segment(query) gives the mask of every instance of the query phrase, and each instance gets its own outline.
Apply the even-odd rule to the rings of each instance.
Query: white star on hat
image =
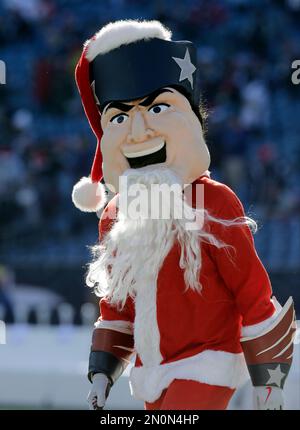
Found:
[[[279,387],[281,386],[281,382],[284,377],[285,377],[285,373],[281,372],[280,363],[274,370],[270,369],[266,369],[269,373],[270,377],[268,381],[267,380],[267,384],[271,384],[273,383],[277,385]]]
[[[172,57],[177,64],[178,64],[181,70],[179,80],[179,82],[185,80],[186,78],[190,82],[192,89],[193,87],[193,73],[195,72],[196,68],[192,62],[191,61],[190,54],[188,48],[186,48],[186,50],[184,58],[180,58]]]

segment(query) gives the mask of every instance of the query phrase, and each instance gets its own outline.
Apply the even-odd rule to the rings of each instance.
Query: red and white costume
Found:
[[[131,371],[130,380],[131,389],[134,396],[147,402],[154,402],[175,379],[196,381],[207,384],[235,389],[249,377],[240,342],[241,332],[247,330],[246,326],[262,327],[267,325],[275,311],[275,307],[271,299],[272,292],[269,278],[255,250],[252,234],[247,226],[225,227],[219,224],[212,223],[207,227],[215,236],[232,247],[219,249],[205,243],[201,244],[202,264],[200,279],[202,287],[201,293],[186,288],[183,271],[179,266],[180,249],[179,244],[175,243],[161,267],[157,281],[156,290],[138,292],[134,302],[129,297],[123,310],[119,311],[104,298],[100,299],[100,310],[101,316],[96,324],[96,329],[106,329],[134,335],[134,343],[137,356],[135,366]],[[207,175],[202,175],[193,185],[200,184],[204,185],[204,206],[214,217],[231,220],[244,215],[242,204],[232,190],[225,185],[213,180]],[[100,238],[107,233],[113,222],[107,214],[114,211],[116,197],[107,206],[100,222]]]
[[[201,268],[199,282],[202,288],[200,292],[190,282],[186,282],[181,255],[186,251],[189,258],[195,247],[199,251],[198,236],[194,242],[188,237],[189,250],[176,240],[171,248],[156,247],[160,235],[150,236],[155,247],[143,256],[144,278],[137,261],[142,250],[148,250],[139,231],[135,231],[138,240],[126,248],[132,236],[132,230],[127,228],[125,242],[119,240],[111,254],[104,249],[104,256],[117,256],[123,266],[124,272],[114,263],[105,266],[105,271],[119,275],[117,286],[123,290],[126,301],[124,308],[115,305],[110,294],[100,300],[100,317],[95,326],[89,361],[89,378],[93,385],[89,396],[92,408],[103,407],[110,388],[124,370],[134,350],[136,361],[130,375],[131,390],[135,397],[145,401],[147,409],[225,409],[232,394],[250,375],[255,388],[273,386],[277,393],[282,389],[292,361],[292,343],[295,330],[292,299],[281,310],[271,298],[272,292],[269,278],[256,252],[252,235],[244,216],[242,204],[232,190],[225,185],[211,179],[208,172],[202,174],[209,167],[210,157],[203,136],[203,120],[199,110],[200,92],[193,75],[196,70],[196,49],[189,41],[172,41],[170,32],[158,22],[123,21],[108,24],[86,43],[76,69],[76,80],[86,115],[98,141],[90,178],[83,178],[74,187],[72,196],[75,206],[84,211],[97,211],[105,204],[104,189],[101,183],[103,163],[105,183],[118,191],[117,179],[125,175],[128,168],[135,169],[163,163],[182,183],[189,184],[201,174],[192,184],[195,196],[197,184],[203,186],[204,208],[215,220],[208,217],[203,230],[226,245],[220,248],[212,241],[200,241],[201,251],[195,254]],[[99,227],[101,240],[110,230],[116,218],[117,196],[110,201],[103,213]],[[170,250],[153,268],[152,259],[145,270],[150,254],[155,256],[156,249]],[[129,286],[134,285],[134,294],[130,295],[124,280],[134,265],[136,270]],[[100,295],[108,290],[96,287],[104,281],[102,266],[93,286]],[[277,400],[275,410],[282,406],[282,402]],[[233,223],[238,218],[243,218],[244,222]],[[188,269],[193,270],[193,265],[188,262]],[[152,281],[158,268],[157,280]],[[132,256],[132,262],[128,263],[128,255]]]

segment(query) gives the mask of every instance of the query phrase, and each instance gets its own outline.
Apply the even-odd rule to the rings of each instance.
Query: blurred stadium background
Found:
[[[97,219],[94,215],[82,214],[72,206],[70,197],[73,184],[89,172],[95,146],[95,140],[85,118],[74,82],[74,68],[84,41],[108,21],[119,19],[158,19],[171,28],[176,39],[191,39],[199,46],[198,53],[203,91],[203,102],[209,112],[207,140],[212,157],[211,175],[232,187],[241,199],[247,212],[259,222],[259,230],[255,237],[258,252],[271,277],[274,293],[282,304],[291,294],[295,299],[298,320],[300,309],[300,100],[298,87],[291,82],[291,63],[300,57],[300,0],[119,0],[0,0],[0,59],[6,63],[6,85],[0,85],[0,319],[6,322],[6,345],[0,345],[0,408],[86,408],[85,398],[89,387],[85,377],[92,324],[97,315],[97,299],[84,284],[84,266],[90,257],[87,247],[97,241]],[[288,387],[287,408],[300,409],[300,363],[298,347]],[[142,408],[141,403],[130,400],[126,374],[112,392],[109,408]],[[250,408],[249,385],[232,401],[232,409]]]

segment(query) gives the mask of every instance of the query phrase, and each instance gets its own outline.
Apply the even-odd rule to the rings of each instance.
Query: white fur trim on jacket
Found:
[[[167,388],[173,380],[178,379],[192,380],[212,385],[229,387],[233,389],[239,387],[249,379],[249,375],[243,353],[237,354],[222,351],[206,350],[201,353],[187,358],[170,363],[151,367],[133,367],[130,374],[130,387],[132,395],[137,399],[149,402],[153,402],[161,396],[163,390]]]
[[[135,348],[142,361],[145,366],[152,366],[159,365],[163,358],[160,351],[160,334],[157,319],[157,306],[156,302],[157,298],[157,283],[149,281],[144,283],[144,285],[140,285],[140,287],[136,294],[135,301],[135,317],[134,330]]]
[[[241,335],[243,338],[248,337],[255,337],[260,335],[267,329],[268,329],[277,318],[277,317],[280,313],[282,309],[282,307],[274,296],[271,300],[275,308],[275,310],[272,316],[259,323],[252,325],[247,326],[243,326],[241,331]]]
[[[105,206],[107,200],[106,195],[105,188],[103,184],[99,182],[92,182],[90,177],[83,177],[77,182],[73,188],[72,195],[72,200],[75,206],[79,209],[84,212],[97,212]]]
[[[150,21],[126,20],[122,20],[110,23],[105,26],[96,34],[94,39],[91,39],[85,42],[85,46],[88,46],[86,54],[86,57],[91,63],[98,54],[104,54],[125,44],[129,44],[139,40],[145,39],[158,38],[166,40],[170,40],[172,35],[171,31],[170,31],[158,21],[154,20]]]
[[[111,321],[107,320],[98,320],[94,325],[95,329],[108,329],[127,334],[132,335],[133,333],[133,325],[131,322],[122,320],[115,320]]]

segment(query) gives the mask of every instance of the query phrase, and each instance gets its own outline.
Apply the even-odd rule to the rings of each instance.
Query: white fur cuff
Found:
[[[279,303],[276,298],[277,297],[273,297],[271,300],[275,308],[275,310],[272,316],[259,323],[252,325],[247,326],[243,326],[241,332],[241,336],[242,338],[249,337],[253,337],[261,335],[264,331],[270,327],[272,323],[276,320],[282,309],[281,305]]]
[[[116,331],[122,333],[133,335],[133,325],[132,323],[128,321],[118,320],[111,320],[113,321],[105,320],[98,320],[93,326],[97,329],[108,329]]]

